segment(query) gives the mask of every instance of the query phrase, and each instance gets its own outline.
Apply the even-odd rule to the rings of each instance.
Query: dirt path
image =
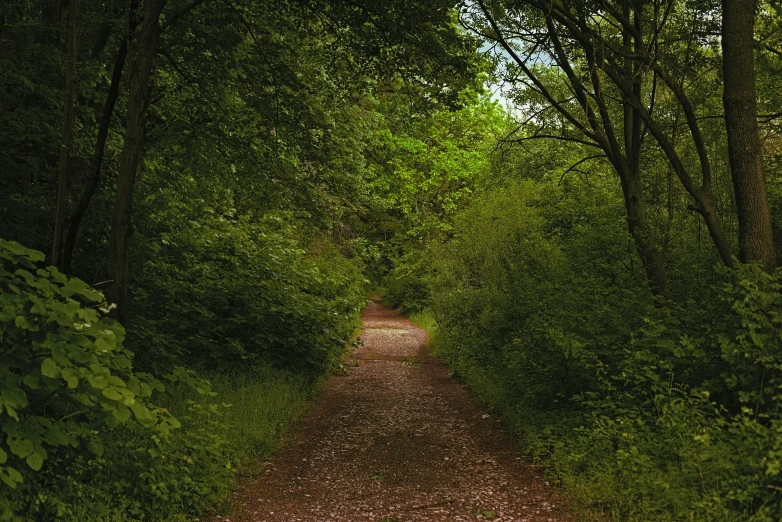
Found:
[[[330,379],[316,403],[293,432],[293,440],[260,475],[243,483],[236,497],[239,514],[218,520],[236,522],[347,521],[351,522],[466,521],[570,521],[576,519],[537,474],[519,457],[512,441],[497,428],[495,421],[474,406],[463,388],[449,379],[447,368],[425,355],[426,333],[393,311],[373,301],[363,312],[364,346],[355,352],[359,364],[347,375]]]

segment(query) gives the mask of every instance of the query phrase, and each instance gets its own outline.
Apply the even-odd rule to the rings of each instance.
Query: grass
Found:
[[[293,421],[305,411],[309,400],[317,389],[318,380],[310,377],[285,371],[268,366],[261,366],[244,373],[217,373],[207,376],[217,396],[200,399],[202,403],[215,402],[220,403],[219,430],[226,443],[225,452],[233,465],[237,467],[236,472],[221,488],[220,498],[213,509],[224,514],[231,513],[230,495],[235,486],[235,479],[244,476],[252,476],[261,472],[266,462],[284,443],[284,436]],[[185,409],[196,398],[191,391],[175,397],[173,411]],[[201,428],[210,429],[205,424],[211,421],[206,417],[198,417],[203,426],[191,425],[188,430]]]
[[[430,339],[435,337],[437,330],[437,323],[434,317],[429,310],[423,310],[425,311],[409,314],[408,319],[416,325],[426,331]]]
[[[213,389],[217,393],[216,400],[231,405],[223,410],[223,422],[231,426],[229,443],[232,451],[245,463],[248,459],[269,457],[280,446],[281,438],[293,420],[303,412],[316,387],[316,382],[309,378],[268,367],[261,367],[249,373],[237,374],[216,374],[210,377]]]

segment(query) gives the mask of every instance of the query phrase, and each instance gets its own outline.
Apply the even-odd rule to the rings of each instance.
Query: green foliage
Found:
[[[339,356],[355,331],[364,296],[364,261],[390,258],[375,220],[391,224],[393,235],[445,229],[438,216],[453,214],[470,194],[473,174],[487,164],[484,154],[499,114],[492,101],[477,99],[485,63],[474,51],[480,44],[460,29],[449,1],[386,4],[341,2],[300,3],[237,0],[229,8],[209,2],[165,1],[160,41],[152,75],[143,147],[133,195],[130,233],[130,302],[122,327],[107,316],[111,308],[88,282],[106,291],[118,279],[107,259],[116,179],[129,107],[127,83],[141,37],[128,3],[79,4],[73,132],[68,169],[67,216],[94,180],[98,185],[76,236],[69,278],[52,268],[39,268],[44,257],[10,241],[0,244],[0,372],[0,408],[3,436],[0,440],[0,480],[17,487],[2,497],[5,515],[23,520],[184,520],[225,499],[240,463],[269,454],[317,379],[339,364]],[[16,0],[0,4],[0,194],[0,227],[8,238],[42,250],[50,247],[63,113],[66,38],[61,4]],[[106,119],[106,147],[98,150],[100,123]],[[112,68],[123,74],[119,84],[112,83]],[[123,41],[133,42],[123,64]],[[114,108],[109,102],[113,88],[119,93]]]
[[[428,260],[424,254],[426,242],[451,234],[453,227],[452,221],[457,212],[467,204],[480,181],[486,178],[490,164],[489,152],[502,125],[502,116],[496,103],[484,94],[465,92],[466,106],[457,111],[432,113],[421,119],[404,120],[401,115],[392,113],[385,117],[389,127],[387,139],[383,143],[387,165],[386,172],[373,182],[375,193],[383,199],[382,209],[394,216],[399,224],[397,229],[383,230],[384,236],[378,243],[381,259],[385,264],[377,278],[387,290],[384,297],[392,306],[399,306],[406,312],[417,312],[429,305]]]
[[[142,362],[163,369],[180,361],[202,368],[248,367],[254,364],[270,362],[300,371],[321,374],[341,353],[354,331],[357,315],[364,302],[359,267],[327,244],[312,247],[313,253],[307,254],[296,237],[298,232],[284,214],[270,214],[254,223],[248,216],[220,215],[210,209],[181,226],[170,226],[171,208],[162,210],[151,218],[161,241],[149,244],[152,251],[145,255],[148,260],[140,274],[136,300],[143,305],[131,323],[134,344]]]
[[[431,296],[430,312],[438,323],[433,348],[470,387],[508,422],[523,444],[583,508],[614,520],[772,521],[782,514],[780,495],[780,452],[782,353],[780,349],[780,275],[770,275],[753,265],[719,269],[710,286],[701,287],[698,300],[659,304],[642,288],[643,274],[624,258],[633,249],[611,209],[615,200],[598,190],[573,192],[568,188],[528,182],[512,184],[478,198],[455,218],[453,237],[430,245],[421,256],[428,261],[420,274]]]
[[[109,308],[102,295],[78,279],[66,277],[52,267],[41,269],[35,265],[44,259],[42,254],[15,243],[0,239],[0,342],[3,348],[0,358],[0,394],[4,443],[0,451],[0,477],[7,488],[14,488],[33,472],[40,471],[52,453],[65,448],[83,447],[99,457],[105,452],[97,433],[134,423],[145,434],[163,438],[180,425],[175,417],[149,403],[154,392],[163,392],[164,386],[149,374],[134,372],[132,366],[133,354],[122,346],[125,331],[119,324],[105,317]],[[9,508],[7,497],[3,497],[5,510]]]
[[[487,364],[515,383],[509,393],[530,402],[556,407],[564,406],[576,392],[594,387],[593,370],[596,353],[607,353],[606,347],[629,333],[631,317],[628,311],[643,302],[637,295],[618,285],[633,278],[620,264],[605,267],[605,275],[591,269],[589,256],[577,249],[571,257],[562,240],[583,224],[548,221],[545,217],[554,198],[539,186],[528,183],[508,188],[478,200],[457,219],[454,239],[430,250],[435,271],[433,311],[445,337],[459,339],[460,351],[448,359],[456,367]],[[627,241],[624,236],[603,235],[600,243],[613,250],[611,243]],[[600,286],[610,275],[618,284],[612,291]]]
[[[495,137],[500,132],[501,116],[496,103],[484,96],[469,93],[474,99],[459,111],[446,111],[436,112],[419,121],[398,122],[389,144],[390,167],[393,171],[392,185],[395,190],[390,196],[394,206],[409,222],[406,228],[407,235],[420,240],[449,229],[450,217],[468,200],[477,180],[486,175],[489,157],[488,153]]]
[[[390,306],[401,309],[405,314],[420,312],[428,306],[431,300],[430,285],[428,278],[428,271],[420,252],[413,251],[407,254],[400,259],[395,260],[395,265],[385,276],[384,280],[386,287],[382,297]]]
[[[95,434],[105,450],[100,458],[86,451],[72,451],[54,456],[56,460],[18,488],[13,499],[14,511],[26,521],[123,522],[134,520],[160,521],[191,520],[225,502],[230,496],[238,471],[252,472],[258,467],[252,462],[267,458],[278,448],[281,433],[302,410],[306,400],[313,392],[315,381],[266,366],[256,368],[253,373],[236,376],[217,374],[210,376],[211,389],[204,380],[179,372],[178,382],[170,384],[162,403],[169,410],[178,412],[183,426],[165,438],[150,437],[148,432],[127,425]]]
[[[152,375],[133,370],[134,353],[123,347],[125,329],[105,315],[109,308],[101,294],[78,279],[66,277],[53,268],[35,268],[44,255],[13,242],[0,240],[0,317],[2,378],[0,393],[3,409],[0,477],[5,484],[0,502],[5,519],[39,521],[56,520],[172,520],[184,514],[196,515],[229,496],[238,465],[254,457],[267,456],[276,448],[281,431],[299,411],[313,387],[312,379],[259,365],[245,377],[214,376],[217,394],[208,382],[183,367],[174,367],[166,376],[168,391]],[[340,288],[323,284],[325,289],[338,293]]]

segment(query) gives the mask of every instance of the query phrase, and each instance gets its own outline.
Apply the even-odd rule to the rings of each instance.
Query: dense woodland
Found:
[[[0,3],[0,511],[3,521],[69,521],[192,520],[226,503],[238,476],[254,473],[324,378],[344,370],[368,291],[382,287],[384,298],[430,329],[433,350],[482,402],[491,407],[588,520],[776,521],[782,519],[782,280],[777,272],[782,232],[782,4],[775,0],[474,0],[274,0],[11,0]]]

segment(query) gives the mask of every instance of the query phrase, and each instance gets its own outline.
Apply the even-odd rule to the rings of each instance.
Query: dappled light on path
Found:
[[[294,430],[291,442],[258,477],[246,480],[236,495],[236,515],[219,518],[234,522],[343,521],[399,522],[414,521],[566,521],[575,519],[548,484],[519,456],[513,441],[499,429],[495,420],[474,406],[463,388],[449,378],[448,368],[426,354],[426,333],[393,311],[373,301],[363,313],[363,346],[354,352],[356,364],[346,375],[331,378],[313,407]]]

